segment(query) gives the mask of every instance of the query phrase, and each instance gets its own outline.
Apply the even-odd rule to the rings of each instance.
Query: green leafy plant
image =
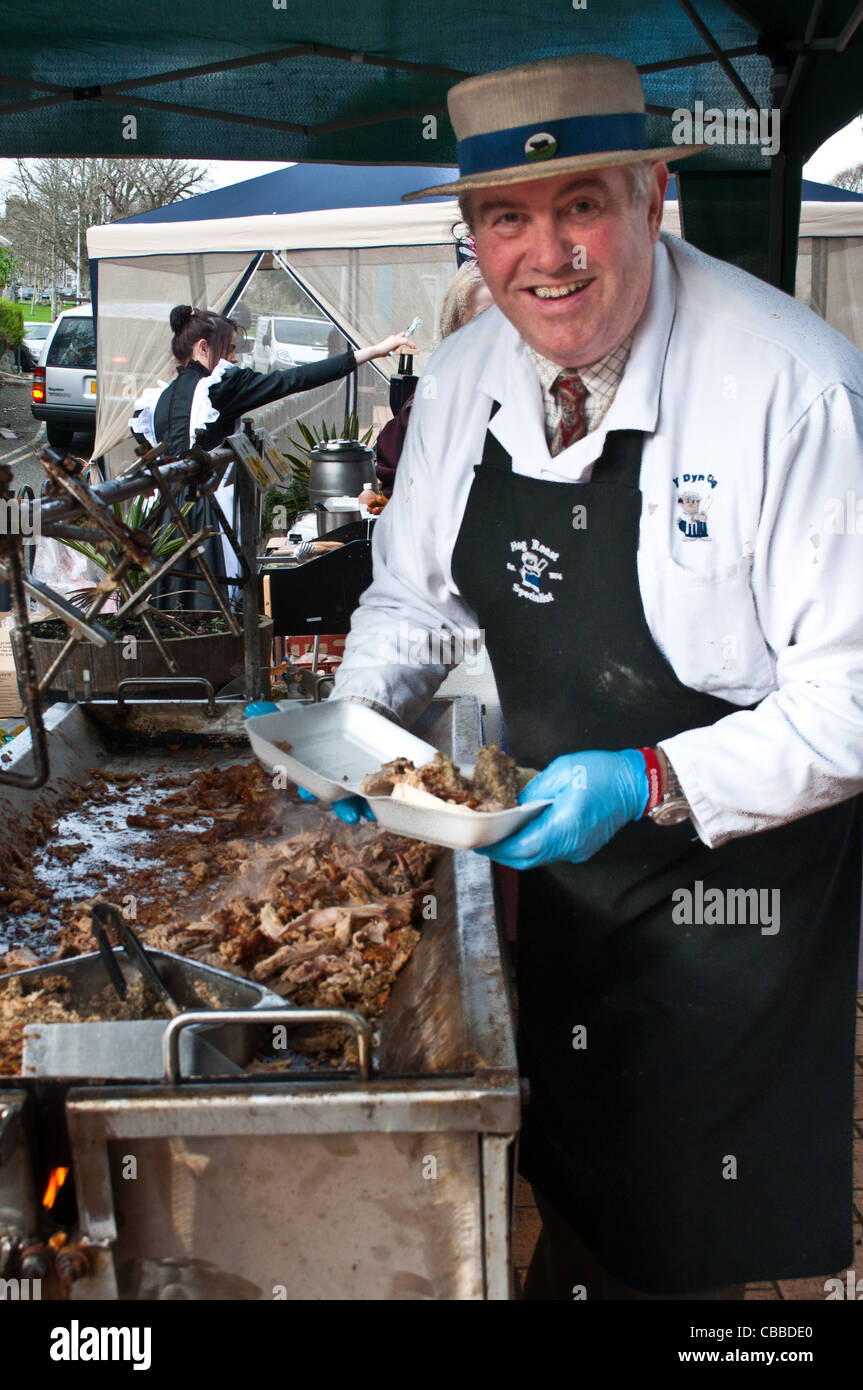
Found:
[[[149,498],[140,496],[133,499],[124,511],[120,503],[113,503],[113,512],[131,531],[146,532],[153,540],[149,551],[156,560],[163,561],[175,554],[184,545],[184,538],[172,517],[152,529],[162,506],[161,497]],[[113,571],[123,556],[119,546],[107,543],[98,546],[86,541],[67,540],[61,542],[82,555],[107,574]],[[123,578],[130,591],[134,592],[142,585],[147,577],[144,571],[134,564],[126,569]],[[87,607],[95,599],[98,589],[92,586],[70,592],[67,598],[78,606]],[[184,518],[195,503],[190,501],[179,509]]]
[[[265,536],[272,529],[274,512],[278,508],[285,508],[288,528],[297,514],[309,508],[310,454],[318,445],[332,439],[355,440],[364,445],[369,443],[372,433],[370,426],[360,438],[358,415],[353,412],[345,415],[341,429],[337,430],[335,422],[329,425],[324,421],[316,428],[310,428],[301,421],[296,422],[300,435],[300,439],[292,438],[289,446],[297,452],[284,451],[292,469],[292,478],[287,487],[271,489],[265,494],[263,512],[263,529]]]
[[[20,264],[19,260],[7,246],[0,246],[0,290],[11,284]]]
[[[9,347],[16,347],[22,342],[24,334],[24,316],[22,307],[7,300],[0,300],[0,355]]]

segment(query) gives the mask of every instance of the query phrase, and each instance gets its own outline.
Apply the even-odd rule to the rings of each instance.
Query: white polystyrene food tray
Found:
[[[244,721],[255,756],[271,771],[283,770],[287,776],[322,800],[330,802],[360,793],[362,777],[399,755],[411,759],[418,768],[433,760],[436,749],[366,706],[345,700],[330,700],[320,704],[299,705]],[[549,801],[535,801],[499,812],[477,812],[456,807],[441,811],[394,800],[387,796],[367,797],[379,824],[398,833],[454,849],[472,849],[493,844],[513,833],[535,817]],[[289,753],[277,747],[277,740],[291,745]],[[469,775],[473,768],[461,763],[462,771]]]
[[[368,707],[347,700],[330,700],[316,704],[301,704],[244,721],[255,754],[269,769],[283,768],[289,777],[321,799],[331,802],[359,792],[359,784],[367,773],[378,770],[382,763],[400,755],[412,758],[417,765],[423,765],[434,757],[435,749]],[[276,746],[277,740],[292,745],[288,754]]]

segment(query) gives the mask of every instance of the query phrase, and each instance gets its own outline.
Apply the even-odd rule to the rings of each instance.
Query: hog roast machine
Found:
[[[297,1055],[288,1072],[248,1071],[249,1038],[260,1034],[261,1021],[291,1027],[309,1015],[231,975],[215,988],[219,1010],[182,1013],[161,1026],[162,1057],[154,1059],[151,1023],[146,1059],[134,1047],[113,1049],[114,1062],[97,1078],[88,1072],[73,1023],[61,1047],[35,1029],[20,1075],[0,1076],[0,1278],[42,1279],[42,1297],[85,1299],[442,1299],[509,1298],[513,1142],[519,1126],[519,1091],[510,1003],[489,860],[469,853],[441,851],[432,870],[437,913],[398,978],[375,1039],[358,1014],[335,1012],[358,1036],[358,1066],[323,1072]],[[42,716],[35,681],[24,679],[30,729],[7,746],[0,776],[0,848],[19,840],[28,824],[99,766],[130,771],[164,748],[173,770],[198,766],[201,752],[229,763],[250,754],[242,724],[244,702],[129,700],[55,704]],[[153,488],[153,459],[144,458],[133,475],[88,489],[65,464],[47,456],[66,496],[43,507],[43,533],[61,535],[82,514],[95,534],[113,534],[126,553],[142,538],[110,532],[107,502]],[[478,702],[435,700],[415,732],[458,760],[471,761],[481,740]],[[191,459],[156,467],[160,487],[221,477],[232,456],[193,452]],[[66,608],[25,576],[20,549],[6,536],[2,560],[21,622],[25,586],[63,615]],[[241,511],[241,550],[246,563],[246,617],[258,618],[253,579],[256,528]],[[247,696],[259,695],[259,653],[247,630]],[[93,612],[73,615],[77,631],[100,632]],[[121,850],[106,827],[101,851],[108,857]],[[172,960],[178,988],[192,963]],[[192,557],[201,535],[183,540]],[[77,971],[92,972],[90,959],[78,958]]]
[[[178,1046],[188,1028],[213,1019],[221,1027],[205,1037],[230,1054],[230,1033],[258,1023],[273,997],[220,1014],[184,1013],[165,1025],[163,1075],[82,1083],[71,1041],[67,1077],[56,1047],[46,1067],[34,1046],[36,1074],[0,1078],[0,1261],[8,1275],[45,1272],[53,1259],[51,1237],[61,1229],[69,1238],[55,1260],[72,1299],[189,1298],[462,1299],[509,1297],[512,1144],[519,1125],[519,1093],[509,995],[502,962],[490,862],[472,853],[441,851],[433,869],[437,917],[423,924],[421,940],[396,982],[370,1063],[362,1046],[358,1069],[324,1074],[297,1061],[289,1073],[188,1079]],[[241,702],[219,704],[214,718],[189,702],[95,702],[50,708],[45,716],[54,772],[43,797],[87,777],[92,765],[134,767],[136,756],[170,744],[172,767],[190,766],[199,746],[213,744],[227,762],[246,749]],[[434,700],[416,732],[457,759],[471,759],[479,742],[479,708],[475,699]],[[20,789],[0,791],[0,839],[19,834],[39,799]],[[58,1204],[45,1206],[53,1174],[70,1170]],[[31,756],[29,734],[13,742],[13,768]],[[308,1016],[282,1002],[270,1022]],[[355,1015],[344,1014],[365,1043],[369,1027]],[[255,988],[232,976],[232,987]]]
[[[13,470],[0,463],[0,582],[7,583],[15,625],[11,632],[22,700],[33,743],[33,766],[26,771],[0,771],[0,782],[34,790],[46,783],[50,768],[40,700],[82,639],[101,647],[117,639],[98,617],[110,595],[118,590],[125,600],[114,615],[140,619],[170,674],[156,682],[170,681],[177,665],[154,624],[150,599],[160,581],[169,574],[189,574],[205,583],[232,636],[243,634],[247,698],[254,699],[263,693],[260,661],[258,581],[255,563],[262,490],[289,466],[269,435],[256,432],[249,418],[239,432],[210,453],[195,445],[184,460],[167,459],[164,445],[138,450],[138,459],[116,479],[91,485],[85,481],[86,462],[46,449],[38,456],[49,477],[39,503],[12,492]],[[84,611],[27,572],[24,542],[35,534],[62,540],[92,542],[110,557],[106,577],[96,588],[90,606]],[[178,498],[189,487],[208,498],[239,563],[243,613],[242,625],[204,557],[204,542],[220,533],[205,528],[190,533]],[[27,595],[68,624],[70,634],[61,652],[39,681],[36,675],[27,605]],[[158,525],[170,518],[182,543],[170,557],[158,559],[153,532],[130,528],[115,509],[119,502],[159,493]],[[221,510],[214,492],[232,468],[240,536]],[[128,578],[132,566],[144,573],[144,581],[133,589]],[[180,567],[192,563],[192,572]]]

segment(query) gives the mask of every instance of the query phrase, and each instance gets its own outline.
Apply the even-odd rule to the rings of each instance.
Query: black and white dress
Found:
[[[207,450],[214,449],[236,430],[239,419],[250,411],[289,395],[319,387],[348,376],[357,366],[353,350],[309,364],[262,374],[221,359],[212,372],[194,360],[180,370],[168,386],[161,384],[141,394],[129,424],[136,439],[153,447],[159,442],[166,444],[168,457],[181,458],[196,441],[196,431],[204,430],[200,443]],[[183,608],[210,608],[214,602],[203,581],[195,583],[195,592],[185,592],[194,581],[176,574],[159,586],[159,598],[175,594]],[[220,542],[214,539],[206,544],[205,556],[218,580],[234,580],[240,567],[225,535]],[[217,516],[208,499],[198,500],[186,520],[191,530],[207,526],[220,529]],[[233,510],[233,487],[223,482],[214,495],[229,521]]]

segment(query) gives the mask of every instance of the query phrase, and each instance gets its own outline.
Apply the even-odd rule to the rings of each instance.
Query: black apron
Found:
[[[589,863],[560,863],[519,875],[519,1061],[532,1086],[521,1143],[521,1171],[551,1200],[600,1262],[625,1284],[648,1293],[680,1294],[756,1280],[835,1273],[852,1261],[852,1126],[856,964],[861,874],[860,797],[784,826],[707,849],[688,822],[664,829],[647,820],[625,826]],[[687,729],[707,726],[739,707],[682,685],[655,644],[644,618],[636,565],[640,516],[640,431],[610,432],[590,483],[549,483],[513,473],[510,456],[489,430],[454,552],[452,574],[485,633],[511,750],[520,765],[542,768],[560,754],[651,745]],[[698,895],[715,889],[765,889],[768,916],[779,888],[779,931],[766,935],[757,923],[699,924]],[[678,889],[692,892],[692,921],[678,922],[686,910]],[[574,505],[586,506],[586,527],[573,529]],[[540,559],[523,566],[520,540]]]

